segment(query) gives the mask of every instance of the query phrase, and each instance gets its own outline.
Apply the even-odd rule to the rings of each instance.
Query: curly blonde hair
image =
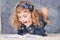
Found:
[[[27,2],[23,1],[22,1],[18,3],[15,7],[13,15],[11,17],[11,23],[15,29],[20,28],[22,24],[19,20],[18,17],[18,15],[17,14],[21,12],[23,10],[28,10],[22,7],[17,7],[18,4],[25,4]],[[38,24],[39,25],[41,26],[41,22],[39,20],[39,16],[42,16],[42,12],[41,14],[38,10],[34,9],[31,13],[32,18],[33,22],[33,24],[36,28]],[[30,2],[28,4],[32,5]]]

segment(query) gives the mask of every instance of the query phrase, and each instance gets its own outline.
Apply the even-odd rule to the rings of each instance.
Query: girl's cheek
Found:
[[[21,21],[20,17],[19,20],[20,21]]]
[[[27,17],[26,20],[29,20],[31,18]]]

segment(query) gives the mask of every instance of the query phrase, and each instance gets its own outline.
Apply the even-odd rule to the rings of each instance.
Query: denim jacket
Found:
[[[45,33],[45,29],[44,28],[46,24],[44,21],[42,16],[41,15],[40,20],[42,23],[42,27],[38,28],[40,27],[36,28],[35,27],[33,24],[29,27],[27,27],[24,25],[21,26],[21,29],[18,29],[18,33],[19,35],[23,35],[27,33],[29,33],[35,35],[44,35]]]

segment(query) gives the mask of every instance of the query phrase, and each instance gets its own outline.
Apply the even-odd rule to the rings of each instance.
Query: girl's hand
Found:
[[[50,22],[51,21],[47,20],[47,26],[50,26]]]

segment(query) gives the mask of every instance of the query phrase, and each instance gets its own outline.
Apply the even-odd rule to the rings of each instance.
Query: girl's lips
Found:
[[[26,23],[27,23],[27,21],[23,22]]]

